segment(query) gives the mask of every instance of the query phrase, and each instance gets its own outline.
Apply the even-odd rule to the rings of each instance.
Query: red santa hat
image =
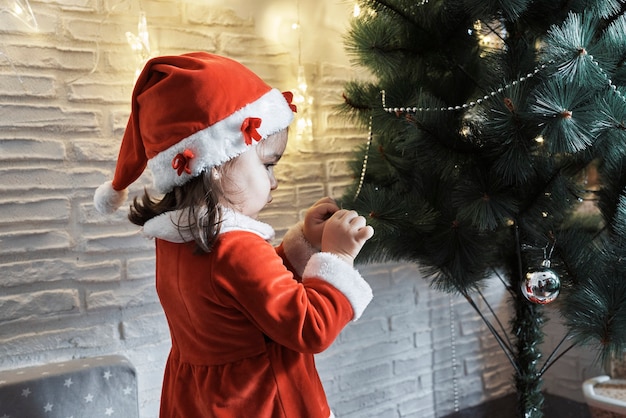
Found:
[[[197,52],[178,56],[162,56],[148,61],[137,81],[133,92],[130,117],[123,137],[113,180],[103,184],[95,191],[94,204],[100,213],[112,213],[124,203],[128,194],[127,189],[143,172],[147,164],[153,175],[154,186],[158,192],[166,193],[213,167],[218,166],[242,153],[270,135],[288,127],[292,120],[295,106],[291,104],[292,95],[272,88],[243,65],[231,59],[203,52]]]

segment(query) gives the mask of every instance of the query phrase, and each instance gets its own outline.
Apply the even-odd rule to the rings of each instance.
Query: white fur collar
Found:
[[[164,213],[153,218],[146,222],[142,230],[143,234],[149,238],[157,238],[176,243],[180,243],[189,242],[194,240],[193,236],[187,228],[188,224],[188,216],[186,216],[186,210],[183,209]],[[259,221],[228,208],[222,208],[222,221],[220,233],[224,233],[238,230],[251,232],[256,234],[268,241],[272,240],[275,235],[274,229],[268,224]],[[202,216],[202,211],[200,211],[198,216]]]

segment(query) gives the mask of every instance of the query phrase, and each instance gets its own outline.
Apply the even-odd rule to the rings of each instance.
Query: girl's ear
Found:
[[[213,180],[220,180],[221,178],[221,171],[216,167],[212,167],[211,170],[211,176]]]

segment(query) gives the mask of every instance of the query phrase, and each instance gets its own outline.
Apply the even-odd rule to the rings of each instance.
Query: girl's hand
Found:
[[[322,239],[321,247],[322,251],[332,253],[338,256],[351,265],[365,243],[369,239],[373,236],[374,232],[373,228],[367,225],[364,217],[358,215],[356,211],[350,211],[341,209],[337,211],[326,221]]]
[[[307,210],[304,221],[303,232],[306,239],[313,247],[319,250],[321,247],[322,237],[325,224],[332,215],[340,209],[332,198],[326,197],[319,200]]]

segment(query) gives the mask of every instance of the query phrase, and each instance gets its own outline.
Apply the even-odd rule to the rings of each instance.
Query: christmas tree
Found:
[[[369,138],[356,152],[353,162],[355,182],[342,199],[342,204],[367,216],[376,233],[361,253],[361,261],[416,261],[438,290],[462,294],[480,314],[511,362],[521,417],[543,417],[542,377],[548,368],[575,344],[598,348],[599,362],[626,349],[626,169],[626,43],[626,7],[624,0],[362,0],[345,40],[355,64],[367,69],[371,77],[346,84],[341,113],[369,129]],[[488,278],[498,277],[512,299],[513,318],[507,328],[478,308],[482,288]],[[546,303],[558,310],[567,333],[551,355],[541,356]]]

